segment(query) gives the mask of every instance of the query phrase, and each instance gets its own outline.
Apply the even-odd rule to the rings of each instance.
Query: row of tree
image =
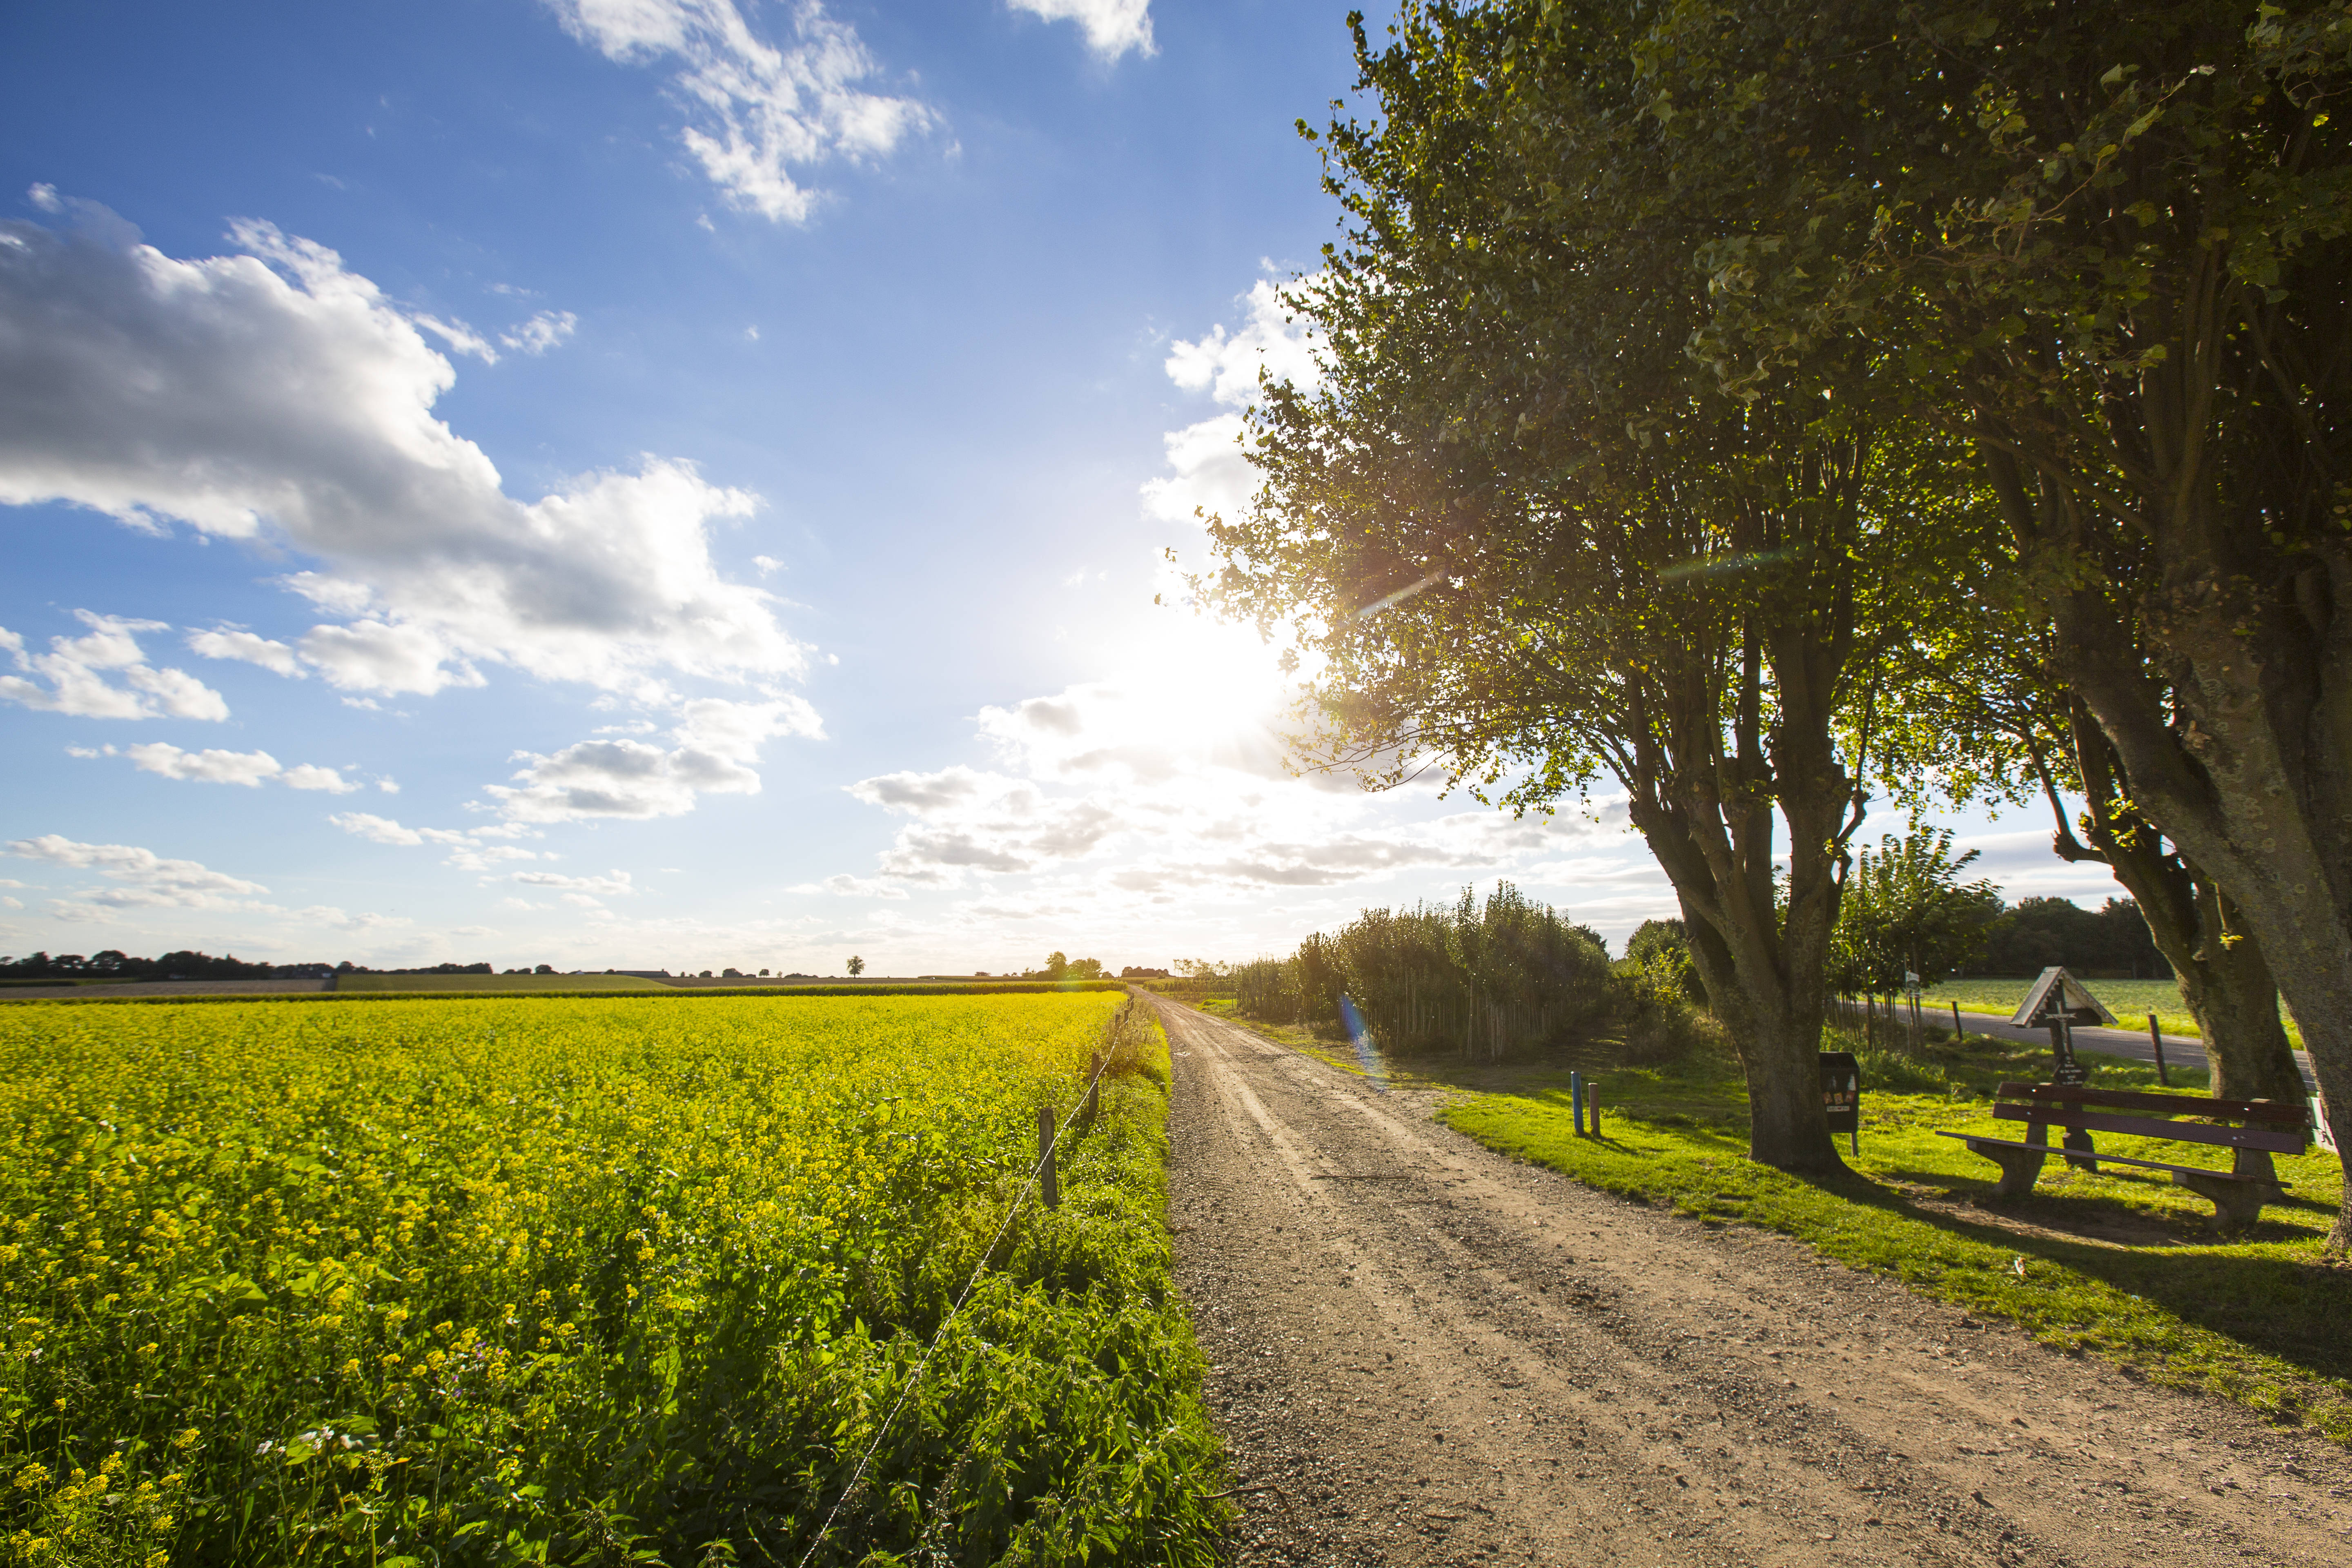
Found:
[[[1199,586],[1214,605],[1286,632],[1308,677],[1307,758],[1393,784],[1439,758],[1456,782],[1523,811],[1612,780],[1678,893],[1696,970],[1747,1069],[1755,1158],[1794,1169],[1834,1168],[1814,1066],[1837,921],[1869,797],[2042,797],[2064,855],[2107,863],[2140,908],[2234,1088],[2299,1094],[2274,1002],[2285,991],[2328,1096],[2352,1105],[2352,481],[2351,141],[2334,103],[2352,83],[2352,0],[2110,0],[2009,9],[1969,0],[1415,0],[1378,46],[1356,22],[1356,61],[1375,113],[1315,130],[1348,229],[1289,297],[1318,342],[1318,379],[1268,386],[1244,439],[1262,483],[1247,511],[1210,521],[1223,568]]]
[[[1960,879],[1978,852],[1953,856],[1950,830],[1933,829],[1903,837],[1885,836],[1877,850],[1860,850],[1842,896],[1827,974],[1831,990],[1844,994],[1894,991],[1913,973],[1928,984],[1958,973],[2030,977],[2053,965],[2064,965],[2077,973],[2167,979],[2174,973],[2153,939],[2148,922],[2134,900],[2111,898],[2095,912],[2062,898],[2029,897],[2010,907],[1990,881]]]
[[[378,970],[349,961],[282,963],[241,961],[232,955],[215,956],[194,951],[173,951],[154,958],[132,956],[117,950],[103,950],[91,955],[36,953],[23,957],[0,956],[0,979],[215,980],[309,978],[353,973],[420,974],[493,973],[495,966],[486,962],[465,963],[446,961],[433,965]],[[554,973],[552,966],[541,963],[533,969],[509,969],[509,973]]]
[[[93,954],[37,952],[23,957],[0,956],[0,978],[77,980],[96,979],[158,979],[214,980],[315,977],[354,968],[348,961],[339,965],[323,963],[279,964],[238,960],[232,955],[215,956],[195,951],[174,951],[154,958],[131,956],[119,950],[104,950]]]

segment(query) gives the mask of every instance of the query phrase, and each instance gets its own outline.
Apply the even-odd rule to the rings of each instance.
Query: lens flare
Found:
[[[1372,1036],[1351,999],[1342,994],[1339,1002],[1340,1016],[1363,1072],[1380,1092],[1385,1093],[1388,1089],[1384,1068]]]

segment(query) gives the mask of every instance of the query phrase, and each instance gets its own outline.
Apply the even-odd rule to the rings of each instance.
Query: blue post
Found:
[[[1580,1072],[1572,1071],[1570,1077],[1571,1104],[1573,1121],[1576,1135],[1584,1136],[1583,1081]]]

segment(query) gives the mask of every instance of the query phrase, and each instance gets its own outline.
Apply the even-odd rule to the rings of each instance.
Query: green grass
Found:
[[[2031,1199],[2002,1205],[1990,1195],[1999,1171],[1938,1130],[2017,1134],[1991,1119],[1982,1088],[2017,1070],[2006,1053],[1990,1049],[1948,1075],[1960,1053],[1946,1046],[1941,1064],[1874,1059],[1865,1068],[1864,1132],[1851,1177],[1813,1183],[1747,1161],[1744,1094],[1736,1078],[1719,1071],[1621,1070],[1600,1073],[1604,1139],[1574,1136],[1563,1072],[1520,1072],[1509,1084],[1452,1082],[1469,1091],[1447,1103],[1441,1119],[1494,1149],[1549,1165],[1596,1187],[1663,1205],[1706,1222],[1754,1225],[1799,1237],[1831,1260],[1892,1276],[1923,1295],[2017,1322],[2047,1344],[2118,1361],[2154,1381],[2232,1398],[2283,1421],[2305,1420],[2338,1442],[2352,1444],[2352,1346],[2340,1329],[2352,1311],[2352,1270],[2324,1261],[2321,1246],[2341,1193],[2341,1164],[2317,1152],[2277,1162],[2292,1197],[2242,1236],[2212,1235],[2210,1205],[2158,1173],[2110,1166],[2095,1174],[2049,1168]],[[2099,1134],[2104,1150],[2226,1169],[2205,1147]],[[2152,1069],[2084,1053],[2098,1086],[2156,1090]]]
[[[2352,1343],[2340,1326],[2352,1317],[2352,1268],[2325,1259],[2323,1247],[2343,1191],[2340,1161],[2315,1151],[2275,1162],[2291,1196],[2244,1234],[2216,1236],[2209,1205],[2160,1173],[2111,1166],[2093,1174],[2052,1163],[2032,1197],[2011,1204],[1992,1196],[1999,1170],[1941,1130],[2016,1137],[2016,1125],[1993,1122],[1989,1098],[1998,1082],[2046,1076],[2047,1048],[1978,1037],[1933,1038],[1918,1058],[1859,1052],[1860,1041],[1831,1037],[1864,1057],[1864,1131],[1848,1175],[1819,1182],[1788,1175],[1748,1160],[1745,1086],[1727,1062],[1703,1060],[1658,1068],[1587,1067],[1604,1109],[1601,1141],[1574,1135],[1566,1064],[1476,1068],[1410,1061],[1387,1063],[1392,1083],[1453,1089],[1439,1119],[1494,1149],[1712,1225],[1746,1224],[1795,1237],[1829,1260],[1894,1277],[1922,1295],[2017,1323],[2055,1349],[2112,1359],[2151,1381],[2233,1399],[2283,1423],[2305,1422],[2337,1442],[2352,1446]],[[2099,1133],[2104,1151],[2224,1169],[2210,1147]],[[2150,1066],[2085,1051],[2079,1056],[2096,1087],[2162,1093]],[[1347,1071],[1361,1070],[1350,1054],[1291,1028],[1235,1020]],[[2174,1090],[2192,1097],[2205,1089],[2205,1073],[2173,1069]]]
[[[2200,1037],[2200,1029],[2182,1001],[2176,981],[2168,980],[2095,980],[2084,983],[2126,1028],[2144,1030],[2150,1012],[2158,1016],[2159,1026],[2168,1037]],[[1948,1016],[1950,1005],[1957,1002],[1963,1013],[2012,1015],[2032,984],[2032,979],[1977,979],[1948,981],[1922,991],[1922,1006]],[[2282,1000],[2281,1012],[2292,1042],[2300,1049],[2301,1036]]]
[[[545,992],[661,991],[672,989],[655,980],[628,975],[602,973],[555,974],[345,973],[338,976],[335,990],[340,993],[457,992]]]

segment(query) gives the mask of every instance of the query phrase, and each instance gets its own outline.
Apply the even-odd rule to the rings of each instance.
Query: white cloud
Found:
[[[577,323],[577,315],[569,311],[541,310],[510,332],[501,335],[500,342],[509,348],[534,356],[543,354],[573,336]]]
[[[390,916],[374,913],[351,914],[337,907],[318,905],[294,911],[296,918],[311,926],[320,926],[347,933],[359,933],[407,927],[414,923],[408,917]]]
[[[488,364],[496,364],[499,356],[487,341],[463,321],[447,321],[425,313],[411,311],[408,317],[417,327],[440,338],[452,353],[476,357]],[[275,230],[268,226],[257,226],[274,236]]]
[[[1191,522],[1205,517],[1238,517],[1254,496],[1258,481],[1239,444],[1244,426],[1241,415],[1220,415],[1166,434],[1163,438],[1171,475],[1156,477],[1141,486],[1146,514],[1167,522]]]
[[[603,877],[576,877],[547,872],[516,872],[511,875],[511,880],[518,884],[609,896],[624,896],[635,892],[630,873],[615,869]]]
[[[539,858],[539,853],[509,844],[488,842],[533,831],[510,825],[492,825],[463,830],[408,827],[394,820],[362,811],[331,815],[328,820],[341,830],[372,842],[396,847],[416,847],[430,843],[446,847],[451,850],[443,864],[463,870],[486,871],[501,863]]]
[[[293,647],[239,628],[192,632],[186,639],[189,648],[205,658],[252,663],[282,676],[299,679],[304,673]]]
[[[1305,388],[1318,381],[1312,338],[1293,320],[1276,283],[1262,278],[1244,299],[1246,315],[1244,326],[1229,334],[1222,324],[1213,325],[1208,333],[1194,342],[1176,341],[1164,367],[1177,386],[1192,392],[1209,391],[1218,403],[1240,409],[1257,400],[1261,370],[1275,382],[1288,381]]]
[[[1012,9],[1027,12],[1049,21],[1076,20],[1084,31],[1089,48],[1107,60],[1115,60],[1130,49],[1148,57],[1157,53],[1149,14],[1149,0],[1007,0]]]
[[[690,118],[680,137],[730,205],[778,221],[803,222],[817,195],[797,182],[793,173],[837,156],[856,162],[887,155],[906,137],[933,124],[932,111],[913,100],[868,91],[859,87],[879,68],[850,26],[828,18],[816,0],[803,0],[793,12],[793,46],[781,49],[757,36],[732,0],[548,0],[568,30],[616,63],[641,64],[673,57],[680,66],[672,86]]]
[[[82,910],[176,907],[216,909],[257,908],[241,897],[268,891],[262,885],[217,872],[192,860],[162,858],[142,847],[79,843],[53,834],[8,842],[7,853],[72,868],[95,871],[119,885],[80,893],[75,907]],[[104,918],[86,912],[84,918]]]
[[[976,897],[952,907],[940,941],[1056,921],[1102,945],[1121,933],[1157,945],[1170,922],[1290,928],[1289,942],[1316,923],[1339,923],[1367,901],[1437,893],[1493,874],[1578,891],[1574,907],[1604,891],[1611,909],[1638,901],[1651,914],[1659,897],[1654,866],[1626,834],[1622,804],[1601,803],[1598,821],[1579,815],[1520,820],[1478,806],[1445,812],[1431,784],[1370,795],[1347,776],[1292,773],[1276,722],[1286,689],[1271,653],[1244,628],[1216,628],[1187,618],[1138,655],[1131,674],[981,710],[975,727],[997,764],[893,772],[859,780],[848,793],[902,819],[868,874],[845,873],[789,890],[873,899],[887,889],[971,889]]]
[[[288,786],[299,790],[344,794],[356,792],[363,786],[357,782],[345,780],[337,770],[312,764],[301,764],[286,771],[282,780]]]
[[[880,879],[863,879],[843,874],[834,876],[820,883],[798,884],[786,890],[797,893],[813,893],[823,892],[841,896],[904,900],[909,896],[905,888]]]
[[[588,474],[533,503],[509,498],[488,457],[432,414],[457,373],[407,314],[328,249],[252,221],[233,227],[245,254],[179,261],[137,241],[135,231],[94,204],[75,203],[65,228],[0,220],[0,505],[68,500],[151,530],[172,519],[222,538],[277,537],[324,563],[286,582],[333,619],[289,643],[294,656],[347,691],[422,692],[481,682],[480,664],[507,663],[542,677],[628,689],[656,669],[729,679],[797,673],[805,653],[777,624],[768,594],[722,578],[709,551],[711,521],[751,513],[754,497],[706,483],[688,463],[646,456],[634,471]],[[226,704],[183,672],[121,667],[144,707],[118,688],[105,709],[216,716]],[[199,651],[287,668],[287,644],[204,633]],[[69,700],[12,678],[4,694],[41,706]]]
[[[91,630],[82,637],[53,637],[48,654],[29,654],[19,635],[0,627],[0,649],[6,649],[20,675],[0,676],[0,697],[33,709],[79,717],[133,719],[169,717],[210,721],[226,720],[229,710],[223,696],[179,668],[150,667],[138,645],[137,633],[168,630],[166,623],[108,616],[77,609],[76,616]],[[6,359],[5,333],[0,333],[0,366]],[[0,501],[7,500],[5,475],[0,475]],[[9,401],[9,394],[0,390],[0,408]],[[0,249],[0,269],[5,269],[5,249]]]
[[[426,841],[420,831],[404,826],[395,820],[362,812],[337,813],[328,818],[329,822],[347,833],[381,844],[399,846],[417,846]]]
[[[281,773],[280,764],[265,751],[243,753],[222,750],[208,750],[199,752],[186,752],[165,742],[126,746],[122,752],[139,769],[173,779],[257,786],[265,780]]]
[[[540,858],[539,853],[510,845],[485,845],[469,843],[455,848],[443,864],[463,870],[485,872],[502,863]]]
[[[158,741],[118,748],[110,743],[100,749],[68,747],[68,753],[79,757],[124,756],[143,771],[173,780],[238,784],[254,788],[273,778],[295,789],[345,794],[362,789],[361,784],[345,780],[337,770],[313,764],[285,768],[267,752],[239,752],[217,749],[192,752]]]
[[[543,823],[590,817],[651,818],[691,812],[702,794],[758,794],[761,779],[752,764],[762,742],[778,735],[822,736],[822,725],[813,708],[795,697],[754,703],[709,699],[684,702],[682,721],[671,731],[675,750],[625,737],[580,742],[551,754],[517,753],[528,765],[512,775],[512,784],[487,788],[505,814],[517,821]]]
[[[1312,338],[1291,319],[1275,283],[1261,279],[1244,299],[1246,317],[1242,327],[1229,334],[1221,323],[1197,341],[1174,342],[1164,367],[1171,379],[1184,391],[1208,394],[1218,403],[1238,410],[1253,405],[1259,394],[1261,368],[1271,379],[1309,387],[1318,379]],[[1233,516],[1246,509],[1258,482],[1239,445],[1244,424],[1240,414],[1225,412],[1168,433],[1163,439],[1171,475],[1152,479],[1142,487],[1146,513],[1161,521],[1182,523],[1198,515]]]

